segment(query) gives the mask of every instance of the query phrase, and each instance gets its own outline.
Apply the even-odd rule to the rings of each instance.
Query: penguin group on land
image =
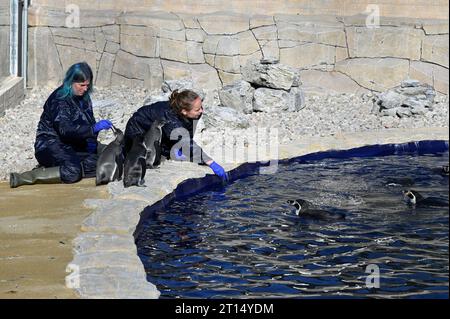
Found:
[[[124,187],[137,186],[145,187],[145,182],[144,178],[146,173],[147,168],[154,169],[161,163],[161,148],[162,128],[166,122],[162,121],[155,121],[147,132],[143,137],[136,137],[133,141],[132,148],[125,156],[123,155],[124,141],[124,133],[119,129],[112,126],[112,130],[115,135],[115,139],[103,149],[98,158],[96,170],[96,185],[108,184],[110,182],[122,180],[122,174]]]

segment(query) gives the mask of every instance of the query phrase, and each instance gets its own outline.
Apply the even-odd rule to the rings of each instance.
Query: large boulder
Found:
[[[375,100],[373,112],[385,116],[396,116],[401,117],[418,115],[422,115],[426,112],[432,110],[434,99],[436,94],[434,90],[430,85],[421,83],[416,80],[405,80],[398,86],[379,94]]]
[[[288,92],[283,90],[279,90],[267,88],[260,88],[256,89],[254,94],[253,111],[267,112],[269,113],[273,112],[282,111],[295,112],[301,110],[305,105],[305,99],[303,91],[300,88],[294,87]]]
[[[196,86],[192,79],[186,78],[182,78],[177,80],[165,80],[161,87],[161,92],[158,92],[151,94],[144,99],[144,105],[149,105],[161,101],[168,101],[171,94],[175,89],[181,91],[189,89],[193,91],[199,95],[203,102],[203,107],[206,111],[211,108],[219,106],[220,103],[217,90],[205,90]]]
[[[222,127],[243,129],[248,128],[250,125],[248,120],[244,117],[237,111],[231,108],[227,107],[214,107],[205,112],[202,116],[205,128],[218,128]]]
[[[270,88],[288,90],[292,87],[300,85],[300,80],[299,71],[295,68],[284,65],[275,60],[269,60],[263,59],[259,61],[251,60],[242,68],[242,75],[244,80],[258,86]]]
[[[227,107],[234,109],[239,112],[247,114],[251,113],[253,109],[253,97],[255,89],[246,81],[239,81],[224,87],[219,91],[219,95],[220,101],[222,106]]]

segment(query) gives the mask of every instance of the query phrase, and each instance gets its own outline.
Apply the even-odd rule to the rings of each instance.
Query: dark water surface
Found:
[[[449,152],[443,154],[416,156],[411,155],[323,160],[279,165],[277,174],[255,175],[238,180],[226,186],[197,194],[187,199],[175,201],[163,210],[156,211],[147,218],[137,239],[138,253],[146,268],[148,281],[154,283],[161,292],[161,298],[264,298],[268,297],[303,298],[369,297],[374,298],[449,298],[449,208],[410,208],[403,201],[401,189],[408,188],[397,185],[387,185],[391,178],[410,178],[415,184],[410,187],[426,195],[449,200],[449,179],[433,170],[449,163]],[[346,220],[332,222],[309,220],[296,216],[292,207],[285,200],[298,198],[306,199],[327,210],[345,212]],[[380,275],[377,282],[377,269]]]

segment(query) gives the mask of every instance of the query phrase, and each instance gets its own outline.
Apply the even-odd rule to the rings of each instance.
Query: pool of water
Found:
[[[139,255],[146,269],[148,281],[154,283],[161,292],[161,298],[424,298],[449,298],[449,208],[410,208],[404,203],[402,192],[406,187],[389,183],[392,178],[408,178],[414,183],[410,188],[420,191],[423,195],[449,199],[449,179],[434,170],[449,163],[449,152],[436,154],[416,156],[412,155],[302,161],[279,165],[276,174],[253,175],[181,200],[175,200],[170,205],[152,212],[143,222],[136,240]],[[294,208],[285,202],[289,199],[303,198],[324,209],[347,214],[345,220],[331,222],[306,219],[295,215]]]

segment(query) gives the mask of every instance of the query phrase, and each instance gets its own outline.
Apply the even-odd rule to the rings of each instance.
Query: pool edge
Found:
[[[110,194],[110,200],[86,200],[85,205],[94,209],[93,213],[84,220],[80,235],[74,240],[74,259],[67,267],[69,274],[66,278],[67,287],[75,289],[82,298],[159,298],[160,293],[152,283],[142,282],[145,277],[145,271],[134,244],[134,239],[143,218],[145,218],[144,208],[160,202],[167,205],[182,188],[189,188],[188,180],[204,181],[196,185],[197,189],[219,182],[207,167],[186,165],[182,175],[179,170],[171,174],[170,170],[182,164],[169,161],[169,165],[162,165],[160,169],[167,179],[167,185],[162,185],[157,182],[153,185],[161,188],[156,192],[151,186],[145,190],[140,189],[135,193],[129,190],[125,192],[115,182],[107,188]],[[314,153],[348,151],[355,148],[395,144],[413,143],[423,141],[439,141],[446,144],[448,150],[449,133],[447,128],[423,128],[419,129],[391,129],[387,130],[334,135],[326,137],[305,137],[287,145],[280,145],[277,159],[271,161],[284,161]],[[235,163],[223,165],[227,171],[237,171],[245,165],[253,165],[253,169],[260,169],[262,163]],[[128,206],[127,213],[123,215],[124,203]],[[87,238],[94,242],[83,245]],[[123,247],[129,247],[130,251],[126,252]],[[96,275],[89,274],[88,270],[92,270]],[[269,163],[270,157],[262,160]],[[240,178],[238,173],[233,179]],[[117,238],[117,247],[113,238]],[[108,263],[102,260],[106,256]],[[84,275],[81,268],[87,271]],[[86,247],[80,251],[80,246]],[[108,244],[103,243],[108,239]]]

